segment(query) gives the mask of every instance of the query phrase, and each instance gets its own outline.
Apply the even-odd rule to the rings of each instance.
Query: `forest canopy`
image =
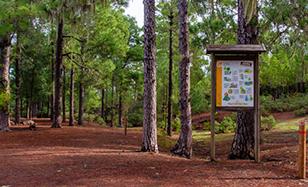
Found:
[[[73,106],[75,119],[95,120],[113,126],[122,126],[123,121],[127,121],[129,126],[142,126],[143,112],[143,28],[139,27],[135,19],[125,14],[125,8],[129,2],[124,0],[120,1],[108,1],[80,0],[76,1],[58,0],[45,0],[41,1],[29,0],[0,0],[0,34],[1,56],[6,47],[10,47],[10,92],[0,91],[0,106],[4,107],[9,102],[9,112],[13,117],[17,111],[23,117],[50,117],[54,111],[55,95],[63,95],[63,100],[57,102],[62,111],[63,120]],[[258,24],[259,42],[267,47],[267,52],[261,56],[261,94],[266,97],[265,102],[269,102],[274,99],[289,97],[307,91],[308,74],[307,43],[307,5],[304,0],[284,1],[265,0],[258,3],[259,22]],[[205,55],[206,46],[210,44],[235,44],[237,28],[236,7],[236,1],[230,0],[221,0],[207,1],[198,0],[189,2],[189,20],[191,67],[191,99],[192,113],[196,114],[209,111],[211,90],[209,62],[209,56]],[[179,75],[178,66],[180,59],[178,39],[179,26],[178,21],[177,1],[170,0],[157,2],[156,9],[157,89],[157,120],[160,127],[165,128],[167,119],[169,55],[168,50],[171,40],[173,51],[173,89],[171,95],[173,125],[177,126],[179,122]],[[54,84],[58,81],[61,85],[62,91],[56,94]],[[54,65],[60,57],[64,61],[58,68]],[[71,85],[71,80],[75,83],[74,92],[70,89]],[[70,97],[76,98],[72,101],[75,105],[70,105]],[[59,33],[62,37],[59,41]]]

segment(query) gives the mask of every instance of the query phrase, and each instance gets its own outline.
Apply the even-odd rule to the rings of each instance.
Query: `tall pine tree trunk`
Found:
[[[61,76],[63,65],[63,48],[64,46],[63,35],[64,21],[62,16],[58,24],[57,38],[56,49],[56,53],[55,72],[55,86],[54,109],[54,117],[53,121],[52,128],[60,128],[61,126],[62,121],[61,114],[61,97],[62,85]]]
[[[37,118],[38,108],[38,103],[36,102],[35,101],[32,105],[32,118]]]
[[[55,93],[54,95],[55,91],[55,84],[54,80],[55,70],[54,61],[55,63],[54,56],[55,56],[54,53],[54,47],[52,46],[52,50],[51,65],[51,78],[52,88],[52,92],[50,98],[50,119],[53,123],[54,119],[54,99]],[[55,45],[52,43],[51,43],[51,45]]]
[[[173,62],[173,13],[170,7],[169,24],[169,63],[168,80],[169,78],[168,87],[168,107],[167,111],[168,115],[167,124],[167,133],[170,137],[172,133],[172,90],[173,85],[172,80]]]
[[[17,34],[16,49],[16,53],[15,70],[15,83],[16,87],[15,94],[15,124],[19,125],[18,124],[20,123],[21,107],[21,103],[20,86],[21,86],[20,79],[20,64],[21,56],[20,39],[20,35],[18,32]]]
[[[83,121],[84,109],[84,91],[83,76],[83,70],[84,72],[83,68],[81,68],[79,87],[79,106],[78,121],[78,125],[83,125]]]
[[[111,110],[111,118],[110,127],[113,127],[114,125],[114,107],[115,109],[114,104],[114,87],[115,87],[114,83],[115,85],[114,74],[112,78],[111,93],[111,108],[110,106]]]
[[[118,103],[118,126],[122,128],[123,127],[122,122],[122,112],[123,114],[122,109],[122,94],[120,90],[119,91],[119,96],[118,100],[119,98]]]
[[[31,99],[27,98],[26,101],[27,99],[26,104],[26,118],[29,119],[30,117],[30,101],[29,100]]]
[[[20,101],[20,117],[24,116],[23,115],[23,106],[24,108],[23,104],[23,100],[21,96]]]
[[[178,5],[180,22],[179,25],[180,29],[179,36],[179,47],[181,56],[181,60],[179,68],[180,76],[180,110],[181,114],[180,118],[181,122],[181,129],[180,136],[175,146],[171,150],[172,153],[181,156],[188,158],[191,158],[192,154],[192,135],[191,116],[190,93],[190,67],[189,42],[188,16],[188,0],[179,0]]]
[[[85,95],[84,80],[84,68],[82,67],[80,67],[79,88],[79,103],[78,120],[78,124],[79,126],[83,125],[84,109],[84,99]],[[81,59],[81,63],[84,64],[83,55],[84,57],[84,52],[86,41],[87,40],[82,39],[82,41],[80,43],[80,49]]]
[[[65,101],[66,103],[65,97],[66,93],[65,95],[66,87],[65,88],[66,83],[66,75],[65,68],[63,65],[63,80],[62,95],[62,118],[64,123],[66,120],[66,107],[65,103],[66,105]]]
[[[0,95],[1,99],[0,106],[0,131],[9,131],[9,98],[10,94],[9,85],[9,76],[10,56],[11,46],[10,41],[10,37],[8,36],[4,36],[6,37],[0,38]]]
[[[237,112],[237,126],[230,153],[229,156],[230,159],[254,159],[254,111]],[[248,24],[244,14],[244,8],[242,0],[238,0],[238,30],[237,32],[238,44],[257,44],[257,38],[258,34],[257,25],[257,16],[256,14]]]
[[[30,84],[30,92],[29,96],[30,94],[29,101],[29,119],[32,119],[33,117],[33,98],[34,82],[34,77],[35,67],[33,67],[31,71],[31,76],[32,74]]]
[[[144,99],[143,104],[144,108],[143,131],[142,146],[141,150],[144,151],[154,152],[158,152],[157,137],[157,128],[156,97],[156,46],[155,42],[156,38],[155,31],[155,0],[144,0]]]
[[[300,52],[301,56],[301,92],[304,93],[305,93],[305,79],[306,73],[305,68],[306,70],[305,65],[305,54],[304,47],[301,48],[303,49],[301,53]]]
[[[69,126],[73,126],[74,124],[74,67],[71,67],[70,76],[70,103],[69,118]]]
[[[106,87],[104,94],[105,92],[105,106],[104,119],[106,123],[108,119],[109,110],[108,112],[108,90]]]
[[[50,99],[48,99],[46,106],[47,106],[46,113],[46,117],[50,117]]]
[[[104,118],[105,112],[105,105],[104,101],[105,97],[105,89],[102,89],[101,92],[101,117]]]

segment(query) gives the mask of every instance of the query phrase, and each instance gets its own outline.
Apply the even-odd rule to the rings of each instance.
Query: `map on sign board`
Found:
[[[254,68],[253,61],[239,61],[225,60],[223,61],[217,61],[216,80],[216,107],[254,107]]]

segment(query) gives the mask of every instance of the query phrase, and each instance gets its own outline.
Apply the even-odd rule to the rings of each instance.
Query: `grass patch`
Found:
[[[288,132],[293,131],[297,131],[298,129],[298,122],[306,118],[304,117],[300,117],[302,118],[297,118],[289,120],[276,123],[272,130],[273,131]],[[194,130],[193,133],[193,141],[200,142],[210,143],[210,132],[208,131],[200,131]],[[218,142],[232,140],[234,135],[234,133],[226,133],[222,134],[216,134],[215,137],[215,141]],[[305,117],[308,118],[308,116]]]
[[[176,136],[177,138],[177,134],[178,134],[177,132],[175,136],[173,131],[173,136],[171,137],[167,136],[166,132],[162,129],[158,129],[158,141],[159,149],[164,149],[168,150],[174,146],[177,140],[178,139],[174,137]]]
[[[284,121],[277,123],[275,127],[272,129],[275,131],[296,131],[298,130],[298,126],[299,122],[305,119],[305,117],[301,117],[303,118],[298,118],[290,120]]]
[[[203,142],[203,141],[207,143],[210,142],[210,132],[208,131],[193,131],[193,140],[197,142]],[[216,142],[230,140],[233,138],[234,134],[235,133],[226,133],[222,134],[215,134],[215,140]]]
[[[279,122],[274,126],[272,130],[268,131],[270,133],[271,131],[288,132],[297,131],[298,129],[298,122],[306,118],[304,117],[300,118],[297,118],[285,121]],[[165,132],[164,130],[160,129],[158,131],[158,143],[159,147],[166,150],[172,148],[175,144],[178,138],[179,134],[174,132],[172,137],[168,137]],[[193,138],[193,141],[196,142],[210,143],[210,131],[207,131],[193,130],[192,134]],[[218,142],[230,141],[234,138],[234,133],[223,133],[221,134],[215,134],[215,141]]]

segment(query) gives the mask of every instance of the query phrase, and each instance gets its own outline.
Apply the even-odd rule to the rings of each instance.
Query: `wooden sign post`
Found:
[[[301,121],[299,125],[299,133],[298,131],[299,137],[299,141],[298,158],[298,169],[299,173],[298,174],[300,179],[305,179],[306,177],[306,132],[305,121]]]
[[[211,66],[212,87],[211,110],[211,160],[215,160],[215,115],[216,111],[254,111],[254,131],[255,145],[254,149],[255,153],[255,160],[260,163],[260,104],[259,97],[260,93],[259,82],[259,54],[266,51],[262,45],[210,45],[207,49],[207,53],[212,55]]]

